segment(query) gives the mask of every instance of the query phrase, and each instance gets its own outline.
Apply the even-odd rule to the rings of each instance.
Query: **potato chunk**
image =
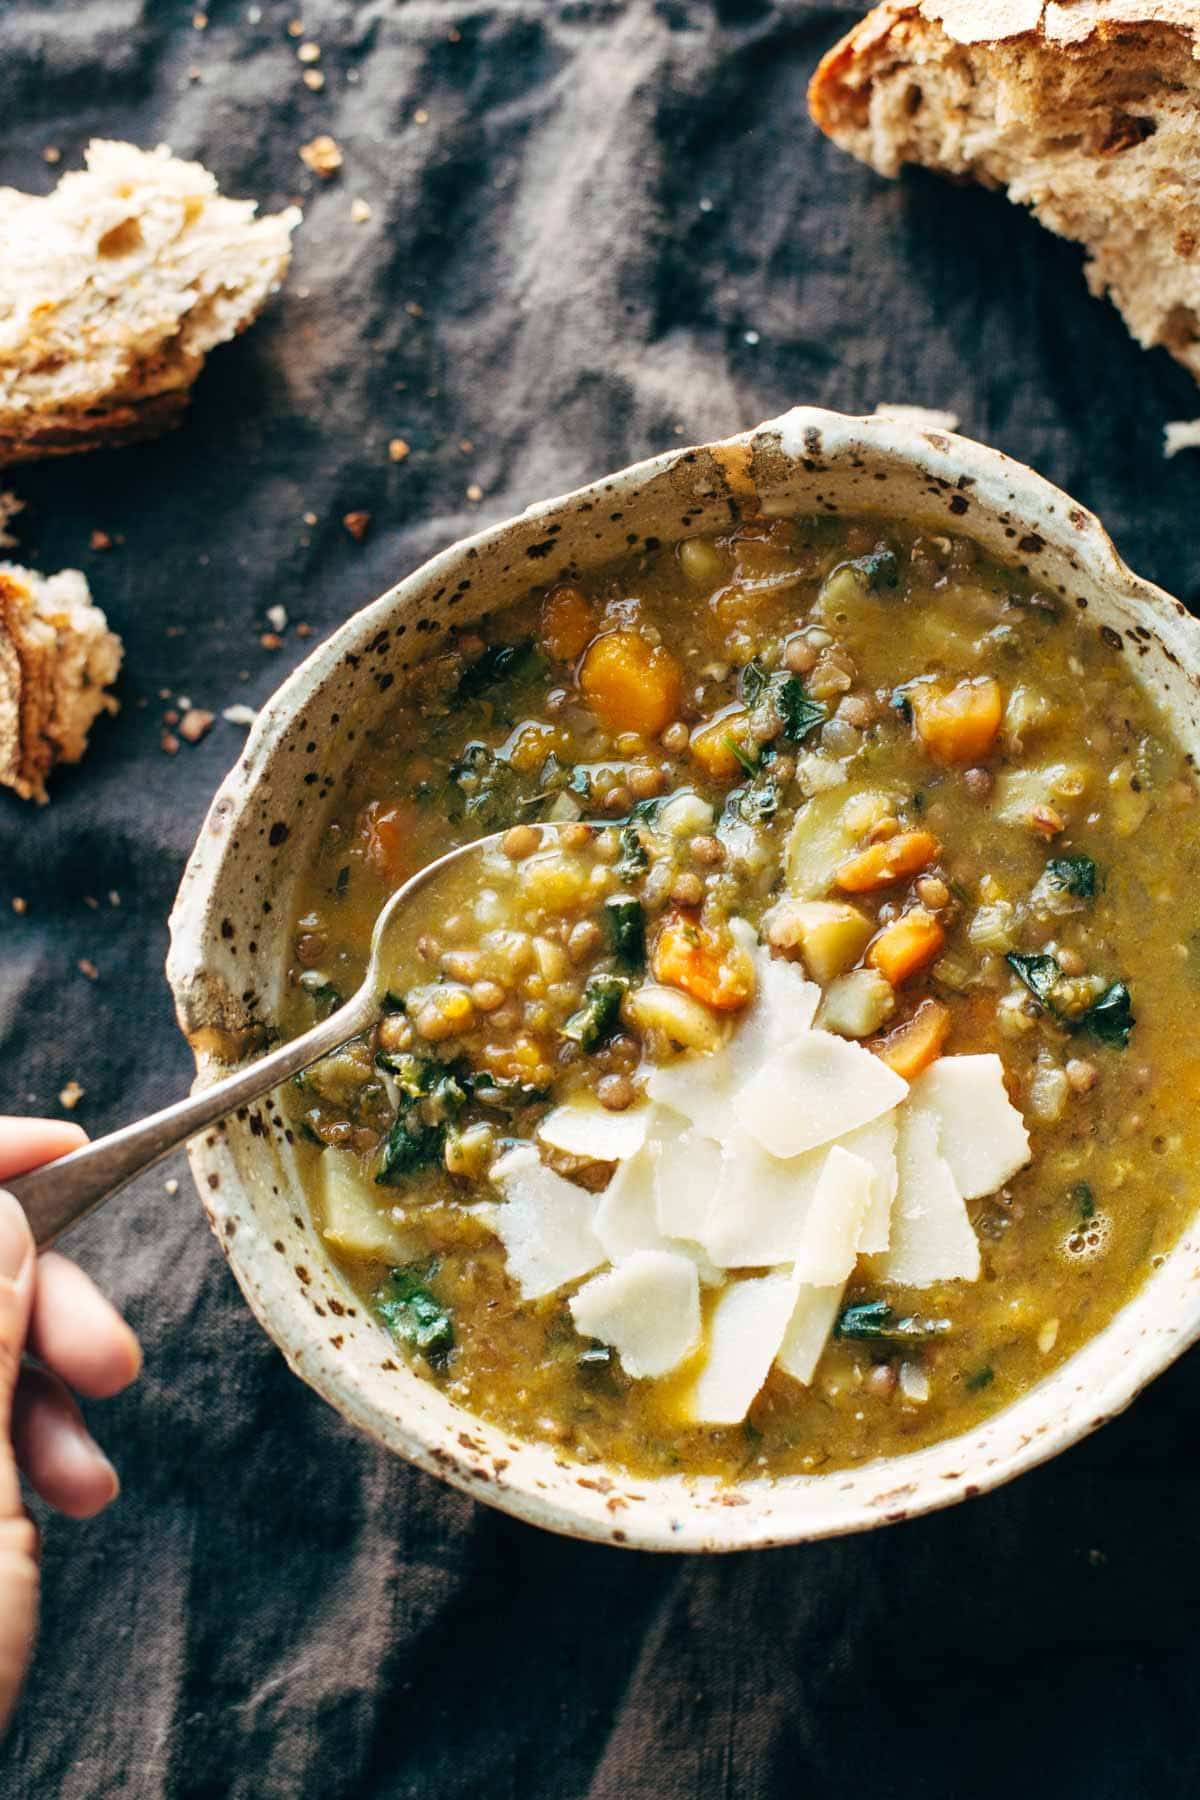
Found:
[[[871,921],[855,907],[846,902],[785,900],[775,908],[767,925],[767,940],[777,948],[800,950],[807,971],[814,980],[824,985],[853,965],[858,959],[870,938],[873,928]]]

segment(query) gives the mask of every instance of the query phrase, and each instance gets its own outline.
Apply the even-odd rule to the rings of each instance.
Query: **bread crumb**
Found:
[[[419,108],[414,111],[413,118],[413,122],[419,126],[422,126],[428,123],[430,116],[428,111],[424,108]]]
[[[260,635],[259,640],[261,647],[269,651],[279,651],[283,646],[283,640],[279,635],[273,632],[265,632]]]
[[[210,730],[214,722],[214,714],[206,710],[192,707],[184,715],[179,726],[179,733],[186,741],[192,744],[198,743]]]
[[[410,316],[414,318],[420,318],[424,316],[424,310],[420,303],[413,301],[405,302],[405,312]]]
[[[1164,456],[1169,459],[1187,448],[1200,448],[1200,418],[1189,421],[1168,422],[1164,428]]]
[[[302,522],[310,527],[315,526],[318,522],[318,514],[311,512],[305,512],[302,516]]]
[[[306,64],[316,63],[321,58],[321,48],[315,41],[302,42],[297,51],[298,60]]]
[[[281,633],[287,628],[288,620],[288,615],[285,607],[281,604],[276,603],[266,609],[266,617],[271,628],[275,631]]]
[[[121,903],[121,894],[116,890],[110,890],[107,896],[110,906],[114,908],[120,907]]]
[[[313,635],[314,628],[309,623],[301,622],[294,628],[298,637],[306,639]]]
[[[302,75],[303,84],[311,91],[320,92],[325,86],[326,78],[323,72],[317,69],[306,69]]]
[[[917,428],[953,432],[959,428],[959,416],[951,411],[927,408],[919,405],[881,403],[874,408],[874,416],[887,418],[911,425]]]
[[[308,143],[302,145],[298,153],[301,159],[309,169],[323,179],[329,179],[343,166],[342,152],[331,135],[320,134]]]
[[[469,454],[473,453],[475,446],[474,441],[468,438],[464,438],[459,440],[458,448],[462,454]]]
[[[75,1079],[70,1079],[60,1091],[58,1098],[61,1106],[68,1111],[73,1111],[85,1094],[85,1090]]]
[[[94,551],[107,551],[113,547],[113,538],[106,532],[99,529],[93,529],[90,535],[90,548]]]
[[[28,909],[28,904],[25,898],[20,896],[13,896],[11,903],[13,912],[19,916],[24,916]]]
[[[175,708],[168,708],[163,715],[163,723],[168,726],[173,727],[178,726],[180,719],[180,712]]]
[[[451,43],[456,44],[462,42],[462,35],[460,30],[456,27],[451,27],[447,34],[447,40]]]
[[[295,37],[302,37],[304,34],[304,26],[301,20],[297,19],[292,19],[287,26],[287,31],[290,36]]]
[[[476,503],[480,502],[483,497],[483,491],[479,484],[474,482],[469,484],[466,490],[466,497],[469,502]]]
[[[178,1194],[180,1184],[176,1178],[168,1178],[164,1184],[164,1190],[168,1196],[173,1197]]]
[[[95,981],[99,980],[99,970],[90,959],[84,958],[78,961],[77,968],[88,980]]]
[[[244,703],[236,703],[222,710],[222,718],[232,725],[249,727],[254,723],[257,717],[257,711]]]
[[[169,731],[163,731],[160,741],[160,747],[163,752],[171,756],[176,755],[180,747],[179,739]]]
[[[410,445],[403,439],[398,436],[389,441],[388,451],[391,460],[398,463],[406,459],[410,453]]]
[[[202,31],[206,29],[209,23],[209,18],[207,14],[202,12],[193,13],[192,22],[193,28],[198,31]]]
[[[372,215],[372,208],[364,198],[356,198],[352,200],[350,211],[350,218],[353,223],[360,224],[368,222]]]
[[[347,532],[358,542],[362,542],[367,534],[371,520],[371,514],[363,510],[355,510],[347,513],[343,516],[342,523]]]
[[[95,911],[99,911],[99,902],[94,896],[88,895],[84,895],[84,904],[91,910]]]
[[[0,491],[0,549],[14,547],[17,541],[16,537],[7,531],[7,525],[24,507],[25,503],[10,491]]]
[[[44,161],[50,165],[55,165],[61,161],[62,152],[60,148],[54,145],[48,145],[43,148],[42,155]]]

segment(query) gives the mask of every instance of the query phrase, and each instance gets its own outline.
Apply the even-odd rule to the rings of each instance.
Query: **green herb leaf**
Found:
[[[855,1303],[845,1308],[836,1322],[835,1335],[844,1339],[895,1341],[901,1342],[924,1341],[943,1335],[951,1329],[951,1321],[947,1319],[928,1319],[915,1315],[896,1317],[891,1306],[882,1299]]]
[[[740,821],[753,826],[772,818],[778,810],[779,792],[775,783],[761,776],[754,784],[732,790],[726,797],[718,828]]]
[[[748,775],[753,776],[757,771],[758,763],[737,741],[730,732],[724,732],[723,741],[726,747]]]
[[[990,1386],[994,1379],[994,1370],[991,1366],[985,1365],[966,1377],[965,1384],[966,1390],[973,1393],[979,1392]]]
[[[1098,883],[1098,869],[1093,859],[1085,855],[1075,855],[1050,860],[1046,866],[1045,874],[1053,885],[1080,898],[1093,899],[1097,893]]]
[[[874,551],[853,560],[852,567],[861,572],[869,588],[874,592],[896,589],[899,579],[899,562],[896,553],[886,545],[879,545]]]
[[[387,1279],[372,1297],[372,1307],[395,1339],[419,1351],[435,1364],[444,1362],[454,1344],[453,1316],[437,1299],[427,1284],[436,1272],[436,1264],[413,1264],[391,1270]]]
[[[1079,1019],[1077,1028],[1089,1032],[1103,1042],[1125,1048],[1135,1023],[1129,990],[1123,982],[1115,982],[1109,986]]]
[[[408,1107],[401,1112],[390,1129],[381,1149],[379,1168],[374,1178],[377,1185],[393,1185],[418,1170],[434,1165],[441,1160],[445,1139],[445,1125],[428,1125],[414,1107]]]
[[[583,1003],[561,1028],[561,1036],[580,1044],[589,1053],[614,1032],[618,1023],[621,1003],[629,985],[624,977],[612,975],[598,975],[590,978],[585,985]]]
[[[344,897],[348,889],[350,877],[350,865],[345,865],[337,871],[334,884],[334,890],[336,897],[340,899]]]
[[[531,639],[514,644],[489,646],[478,659],[465,670],[457,686],[457,698],[467,700],[480,696],[504,679],[531,678],[543,667],[543,659]]]
[[[630,894],[609,896],[605,904],[605,918],[610,946],[617,959],[626,967],[632,970],[641,969],[645,959],[645,919],[642,903]]]
[[[1048,954],[1026,954],[1011,952],[1006,955],[1006,961],[1022,982],[1037,999],[1053,1011],[1051,996],[1054,988],[1062,978],[1062,970],[1054,957]]]
[[[742,669],[739,684],[740,697],[747,708],[753,708],[763,696],[771,682],[771,678],[757,657],[753,657]]]
[[[776,705],[784,726],[784,736],[791,742],[798,743],[827,718],[827,707],[809,697],[799,676],[789,676],[779,682],[775,692]]]
[[[1093,1190],[1088,1182],[1082,1181],[1072,1186],[1069,1192],[1069,1197],[1076,1209],[1080,1223],[1086,1224],[1094,1218],[1096,1213],[1096,1204]]]

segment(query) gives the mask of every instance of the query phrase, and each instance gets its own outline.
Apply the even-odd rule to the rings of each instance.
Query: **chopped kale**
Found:
[[[441,1160],[445,1139],[444,1124],[428,1125],[414,1104],[401,1110],[388,1133],[381,1150],[379,1168],[374,1179],[378,1185],[392,1185],[420,1169],[432,1166]]]
[[[641,969],[645,959],[645,918],[641,902],[631,895],[613,895],[605,902],[605,919],[611,948],[620,963],[631,970]]]
[[[1011,952],[1006,955],[1006,961],[1026,987],[1041,1003],[1054,1010],[1052,998],[1053,990],[1062,978],[1062,971],[1054,956],[1047,954],[1026,954]]]
[[[421,1057],[410,1051],[394,1051],[380,1050],[376,1053],[375,1064],[394,1078],[402,1094],[409,1099],[415,1099],[429,1092],[441,1071],[441,1064],[431,1059]]]
[[[874,593],[885,589],[893,590],[897,587],[899,579],[899,563],[896,553],[886,545],[880,544],[873,551],[852,561],[851,567],[861,572],[869,589]]]
[[[391,1269],[387,1279],[371,1297],[374,1310],[395,1339],[419,1351],[435,1364],[444,1362],[454,1344],[454,1331],[451,1313],[435,1297],[428,1284],[436,1272],[436,1264],[413,1264]]]
[[[914,1314],[897,1318],[891,1306],[882,1299],[855,1303],[845,1308],[836,1322],[835,1336],[846,1339],[910,1342],[921,1342],[943,1335],[952,1328],[949,1319],[928,1319]]]
[[[753,826],[773,817],[778,810],[779,792],[775,782],[760,776],[753,784],[731,790],[724,802],[718,831],[739,821]]]
[[[744,704],[751,709],[766,697],[773,701],[787,740],[798,743],[827,718],[827,707],[808,697],[801,677],[781,671],[769,675],[755,657],[743,667],[740,680],[740,693]],[[728,745],[747,772],[753,774],[756,764],[731,738],[727,738]]]
[[[1111,984],[1087,1010],[1077,1023],[1077,1028],[1088,1031],[1102,1042],[1125,1048],[1136,1020],[1132,1012],[1131,997],[1127,987],[1122,981]]]
[[[324,1140],[320,1136],[307,1119],[301,1119],[299,1125],[300,1134],[304,1139],[322,1150],[327,1147]]]
[[[913,711],[909,693],[912,683],[905,683],[894,688],[890,694],[888,703],[891,709],[897,712],[907,723],[911,723],[913,719]]]
[[[623,827],[620,834],[620,852],[615,868],[620,879],[627,882],[635,880],[649,866],[649,857],[642,840],[638,822],[632,817]]]
[[[548,1099],[548,1091],[516,1079],[495,1077],[484,1070],[469,1076],[470,1095],[479,1104],[497,1111],[513,1112]]]
[[[485,827],[495,828],[512,819],[521,804],[520,777],[517,771],[485,744],[477,742],[467,745],[461,757],[450,766],[450,778],[452,791],[448,798],[448,812],[452,821],[471,820]]]
[[[404,997],[388,990],[384,995],[380,1003],[380,1010],[385,1015],[404,1014],[407,1010],[407,1005]]]
[[[1045,873],[1052,885],[1080,898],[1094,899],[1098,888],[1098,869],[1093,859],[1085,855],[1074,855],[1066,857],[1052,859],[1047,863]]]
[[[489,692],[495,684],[505,679],[530,678],[540,670],[543,660],[532,641],[527,640],[513,645],[490,645],[478,659],[467,668],[460,679],[456,691],[458,700],[469,700]]]
[[[623,977],[611,975],[597,975],[590,978],[585,986],[582,1006],[568,1018],[561,1030],[561,1036],[578,1043],[587,1052],[594,1050],[616,1030],[621,1003],[628,989],[628,981]]]
[[[730,731],[723,734],[724,744],[747,774],[752,776],[757,772],[758,762],[737,741]]]
[[[1094,1192],[1089,1182],[1081,1181],[1072,1186],[1069,1192],[1069,1197],[1077,1212],[1080,1224],[1088,1223],[1095,1217],[1096,1211]]]
[[[343,997],[340,991],[332,982],[319,978],[310,980],[309,975],[317,972],[307,972],[300,980],[300,985],[309,997],[321,1018],[327,1018],[343,1004]]]
[[[345,865],[337,871],[334,884],[334,892],[337,898],[342,899],[348,890],[350,875],[350,865]]]
[[[994,1369],[989,1365],[984,1365],[965,1378],[965,1386],[968,1392],[974,1393],[982,1391],[993,1383],[995,1376]]]
[[[1022,982],[1059,1022],[1072,1032],[1089,1032],[1103,1043],[1125,1047],[1135,1023],[1129,990],[1123,982],[1115,982],[1109,985],[1090,1006],[1076,1016],[1065,1016],[1055,1003],[1055,990],[1063,979],[1062,972],[1055,958],[1047,954],[1024,954],[1012,952],[1005,959]]]
[[[379,1051],[376,1056],[376,1066],[390,1073],[399,1091],[399,1108],[382,1146],[376,1184],[391,1185],[419,1169],[431,1166],[442,1160],[447,1122],[465,1103],[466,1093],[445,1064],[410,1053]],[[436,1114],[432,1120],[426,1112]]]

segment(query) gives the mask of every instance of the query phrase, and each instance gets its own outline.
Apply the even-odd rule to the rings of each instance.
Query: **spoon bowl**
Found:
[[[417,894],[426,894],[445,871],[500,845],[507,833],[501,831],[454,848],[414,874],[389,897],[375,921],[365,976],[353,996],[307,1031],[198,1092],[10,1182],[7,1189],[24,1208],[39,1249],[45,1247],[179,1145],[230,1114],[257,1101],[295,1075],[349,1042],[372,1025],[398,958],[401,927]],[[544,843],[556,828],[543,825],[535,827]]]

